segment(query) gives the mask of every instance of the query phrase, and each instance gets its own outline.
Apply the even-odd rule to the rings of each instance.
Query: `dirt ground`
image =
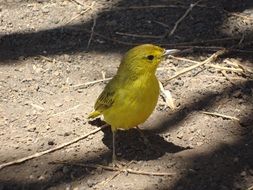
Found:
[[[164,88],[171,92],[176,108],[172,110],[166,106],[164,100],[160,98],[156,109],[150,118],[141,127],[152,145],[147,147],[137,130],[120,131],[117,136],[117,153],[120,161],[126,164],[126,168],[141,172],[171,173],[171,175],[156,176],[152,175],[133,174],[127,171],[120,172],[107,170],[100,167],[92,168],[83,165],[99,164],[111,167],[112,136],[108,128],[66,147],[22,163],[5,167],[0,170],[0,190],[27,189],[73,190],[96,189],[131,189],[202,190],[253,190],[253,64],[253,0],[224,0],[202,1],[190,11],[178,26],[173,35],[167,36],[176,22],[195,1],[185,0],[131,1],[121,0],[58,0],[1,0],[0,6],[0,164],[16,160],[60,145],[92,131],[103,124],[99,119],[88,121],[86,116],[93,108],[94,102],[107,82],[101,82],[90,85],[84,83],[114,76],[123,53],[136,44],[149,43],[158,44],[167,48],[192,48],[192,51],[179,56],[199,62],[205,60],[221,47],[231,48],[230,51],[209,64],[197,68],[170,81]],[[196,63],[168,58],[160,66],[157,72],[158,79],[163,82],[181,70]],[[203,113],[203,111],[222,114],[222,117]]]

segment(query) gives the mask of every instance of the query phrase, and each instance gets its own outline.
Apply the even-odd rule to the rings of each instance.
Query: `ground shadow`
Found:
[[[165,139],[158,134],[154,134],[153,132],[145,130],[138,131],[136,128],[133,128],[128,130],[117,130],[116,137],[116,153],[119,159],[129,160],[127,161],[135,160],[139,161],[142,160],[144,161],[157,159],[162,156],[166,153],[174,153],[182,151],[191,148],[187,147],[182,147],[166,141]],[[109,127],[102,130],[104,134],[102,141],[112,152],[112,133],[110,127]],[[97,119],[89,121],[89,124],[99,127],[105,124],[105,122],[100,120],[98,117]],[[111,161],[111,154],[107,159],[109,164]],[[145,143],[145,137],[149,141]]]
[[[234,145],[225,144],[221,144],[217,150],[213,151],[206,155],[202,155],[195,156],[192,160],[188,160],[189,164],[187,171],[174,185],[168,189],[179,189],[200,190],[204,189],[208,190],[219,189],[225,190],[238,189],[246,189],[249,187],[245,184],[252,184],[253,180],[249,181],[245,177],[248,175],[252,175],[253,163],[253,143],[252,136],[248,135],[244,135],[247,136],[242,140],[237,141]],[[250,130],[246,131],[250,133]]]
[[[162,156],[166,153],[174,153],[189,149],[189,147],[184,147],[178,146],[172,143],[168,142],[162,137],[156,134],[150,133],[146,133],[144,132],[145,137],[148,139],[148,144],[146,144],[142,136],[138,130],[134,129],[129,129],[131,130],[124,131],[118,130],[116,136],[116,151],[119,158],[119,159],[130,160],[128,161],[135,160],[140,161],[140,160],[144,161],[157,159],[158,158]],[[102,140],[105,145],[110,149],[112,150],[112,134],[110,129],[106,129],[102,132],[104,132],[104,136]]]
[[[195,7],[188,17],[178,27],[175,35],[171,37],[165,37],[159,38],[156,36],[162,36],[170,31],[173,27],[176,21],[185,11],[193,1],[175,1],[171,0],[163,1],[131,2],[122,0],[117,3],[112,8],[99,13],[97,19],[91,50],[98,52],[111,52],[128,49],[131,46],[138,44],[146,43],[163,44],[166,48],[170,44],[180,43],[172,47],[179,47],[185,45],[180,42],[192,42],[196,45],[201,44],[203,40],[208,40],[217,38],[228,37],[219,30],[229,14],[223,10],[234,11],[242,11],[252,7],[252,0],[241,0],[240,7],[238,1],[229,1],[225,0],[221,1],[202,1],[200,6]],[[4,64],[9,64],[14,63],[14,60],[21,59],[28,57],[42,55],[46,56],[63,54],[65,53],[72,54],[85,51],[87,50],[87,43],[90,37],[90,29],[93,24],[93,19],[85,23],[61,26],[56,28],[43,30],[34,32],[20,33],[15,33],[1,36],[0,41],[0,61]],[[205,46],[215,45],[226,46],[237,43],[238,40],[231,41],[220,41],[204,43]],[[166,6],[162,8],[130,8],[134,6],[161,5]],[[125,35],[123,33],[141,34],[147,34],[154,37],[140,37]],[[249,53],[242,53],[246,58],[250,59]],[[251,47],[245,47],[247,50]],[[235,32],[235,36],[239,34]]]

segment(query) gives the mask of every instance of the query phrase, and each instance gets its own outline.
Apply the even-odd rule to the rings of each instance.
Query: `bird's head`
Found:
[[[124,56],[120,67],[124,68],[124,70],[127,70],[131,72],[143,74],[148,73],[155,73],[157,67],[162,60],[165,56],[170,55],[179,51],[180,50],[165,50],[165,49],[155,45],[149,44],[144,44],[135,47],[129,50]]]

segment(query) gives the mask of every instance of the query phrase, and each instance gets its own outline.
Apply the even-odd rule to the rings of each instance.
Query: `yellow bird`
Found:
[[[170,50],[166,50],[160,47],[150,44],[142,44],[131,49],[124,55],[120,65],[116,74],[110,82],[106,86],[98,98],[94,107],[96,110],[89,114],[88,118],[94,118],[102,114],[106,123],[108,123],[111,127],[113,138],[113,149],[112,162],[116,162],[115,145],[115,134],[117,129],[127,129],[135,127],[144,122],[152,113],[157,103],[159,94],[159,84],[155,74],[157,68],[164,56],[176,53],[179,51],[174,49]]]

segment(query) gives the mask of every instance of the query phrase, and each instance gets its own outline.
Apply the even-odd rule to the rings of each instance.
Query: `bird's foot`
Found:
[[[118,160],[112,160],[112,165],[113,167],[122,168],[127,164]]]

